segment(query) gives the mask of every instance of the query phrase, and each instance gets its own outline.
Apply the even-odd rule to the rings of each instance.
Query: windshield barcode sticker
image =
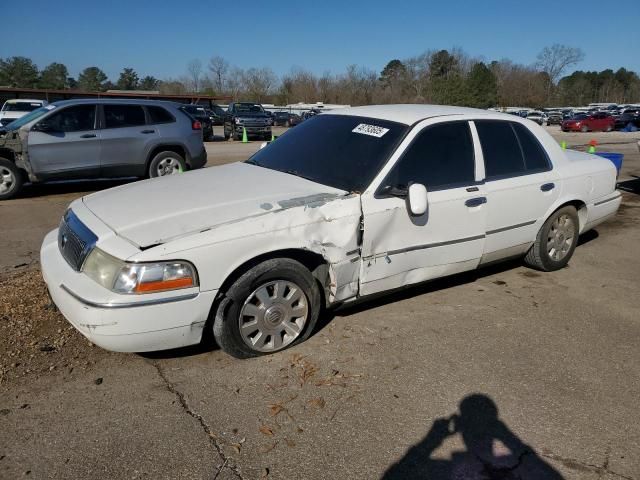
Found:
[[[360,124],[352,130],[353,133],[357,133],[376,137],[380,138],[386,134],[390,129],[378,126],[366,124]]]

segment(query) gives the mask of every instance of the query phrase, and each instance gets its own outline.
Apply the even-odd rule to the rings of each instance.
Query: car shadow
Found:
[[[640,195],[640,177],[632,175],[633,179],[620,182],[617,184],[617,188],[620,190],[638,195]]]
[[[79,193],[88,193],[107,189],[136,181],[139,178],[131,177],[126,178],[114,179],[76,180],[61,181],[46,183],[32,184],[28,184],[16,195],[15,199],[24,199],[55,195]]]
[[[459,405],[459,411],[448,417],[435,419],[424,438],[417,444],[411,447],[404,456],[384,473],[382,480],[426,479],[435,480],[463,479],[468,480],[562,480],[563,476],[531,447],[521,440],[499,417],[499,413],[496,403],[487,395],[476,393],[464,397]],[[454,451],[448,459],[432,458],[433,453],[450,437],[460,435],[464,446],[463,450]]]

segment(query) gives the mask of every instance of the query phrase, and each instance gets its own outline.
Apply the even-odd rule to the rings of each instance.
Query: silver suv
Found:
[[[0,132],[0,200],[9,198],[18,193],[24,182],[44,182],[52,180],[129,177],[154,177],[168,175],[204,166],[206,158],[200,122],[180,109],[181,105],[170,102],[136,100],[83,99],[56,102],[35,110],[11,123]]]

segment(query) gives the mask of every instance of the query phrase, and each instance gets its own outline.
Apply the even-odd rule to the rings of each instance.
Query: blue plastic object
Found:
[[[596,152],[597,155],[608,159],[614,164],[617,170],[619,175],[621,170],[624,154],[611,152]]]

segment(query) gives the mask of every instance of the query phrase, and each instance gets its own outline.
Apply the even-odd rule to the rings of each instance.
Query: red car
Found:
[[[562,122],[561,127],[562,131],[579,131],[583,132],[594,131],[606,131],[608,132],[614,130],[615,120],[612,116],[606,113],[597,112],[592,114],[580,114],[573,117]]]

